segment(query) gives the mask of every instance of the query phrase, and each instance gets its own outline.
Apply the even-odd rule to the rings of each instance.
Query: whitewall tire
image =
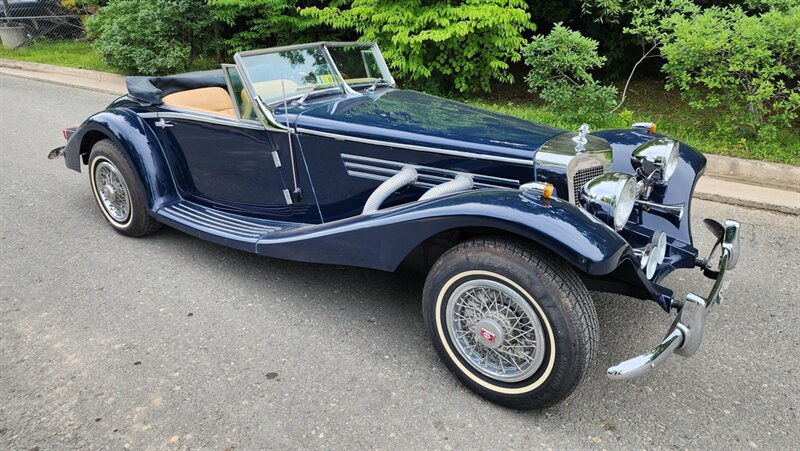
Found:
[[[127,157],[109,140],[101,140],[93,146],[89,156],[89,170],[91,189],[102,214],[111,226],[121,234],[138,237],[153,233],[162,226],[148,212],[146,206],[146,194],[140,181]]]
[[[596,352],[598,329],[596,312],[588,291],[576,272],[562,260],[543,250],[521,243],[500,239],[474,239],[460,244],[446,252],[434,265],[427,278],[423,295],[423,309],[426,325],[435,348],[449,369],[469,388],[489,400],[509,407],[523,409],[544,408],[561,401],[575,389],[586,372]]]

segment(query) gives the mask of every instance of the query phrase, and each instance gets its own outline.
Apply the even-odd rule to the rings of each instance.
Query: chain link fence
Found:
[[[0,0],[0,35],[5,46],[11,48],[23,46],[35,40],[63,40],[81,38],[84,33],[83,23],[79,14],[81,11],[75,6],[75,2],[55,0]]]

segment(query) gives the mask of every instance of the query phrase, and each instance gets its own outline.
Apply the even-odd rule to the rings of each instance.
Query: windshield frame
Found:
[[[396,87],[396,83],[376,43],[372,42],[318,42],[245,51],[236,53],[234,58],[239,74],[248,93],[259,107],[255,109],[260,117],[269,127],[284,130],[289,129],[288,124],[282,124],[277,121],[274,115],[274,109],[302,98],[306,98],[310,95],[319,95],[332,94],[339,92],[345,95],[364,95],[356,90],[344,80],[328,49],[332,47],[359,47],[368,48],[373,51],[381,71],[388,75],[388,79],[378,84],[385,84],[392,88]],[[321,48],[327,63],[331,70],[336,86],[303,93],[297,93],[265,103],[257,93],[244,62],[244,58],[252,56],[296,50],[312,49]],[[359,83],[354,85],[363,88],[367,83]]]

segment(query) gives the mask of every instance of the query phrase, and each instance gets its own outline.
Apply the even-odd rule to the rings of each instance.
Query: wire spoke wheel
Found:
[[[102,161],[96,165],[94,177],[95,186],[103,207],[110,216],[116,221],[122,223],[129,219],[131,208],[131,199],[128,187],[124,179],[116,167],[108,161]]]
[[[450,296],[446,309],[446,322],[449,335],[458,352],[471,366],[484,375],[503,382],[518,382],[531,377],[540,367],[544,358],[544,333],[542,324],[529,303],[517,292],[510,287],[494,280],[481,279],[467,281],[455,289]]]

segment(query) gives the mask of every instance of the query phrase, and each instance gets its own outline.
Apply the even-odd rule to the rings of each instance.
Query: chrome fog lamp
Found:
[[[640,267],[645,273],[647,279],[652,280],[659,265],[663,263],[666,255],[666,249],[667,245],[666,234],[660,230],[656,230],[653,235],[650,242],[643,248],[634,249],[634,253],[639,259]]]
[[[678,142],[668,138],[658,138],[643,145],[636,149],[632,154],[632,158],[636,161],[643,176],[651,182],[658,184],[666,184],[674,173],[678,165],[680,147]]]
[[[581,203],[588,211],[619,231],[623,229],[633,209],[636,198],[636,180],[632,175],[623,173],[606,173],[591,180],[583,187],[581,195]]]
[[[649,243],[646,247],[634,250],[635,255],[639,258],[641,268],[645,273],[648,280],[652,279],[658,266],[658,258],[659,250],[653,243]]]
[[[651,242],[656,250],[655,256],[657,264],[661,265],[664,261],[666,254],[666,250],[667,244],[666,235],[662,230],[657,230],[654,234],[652,238]]]

